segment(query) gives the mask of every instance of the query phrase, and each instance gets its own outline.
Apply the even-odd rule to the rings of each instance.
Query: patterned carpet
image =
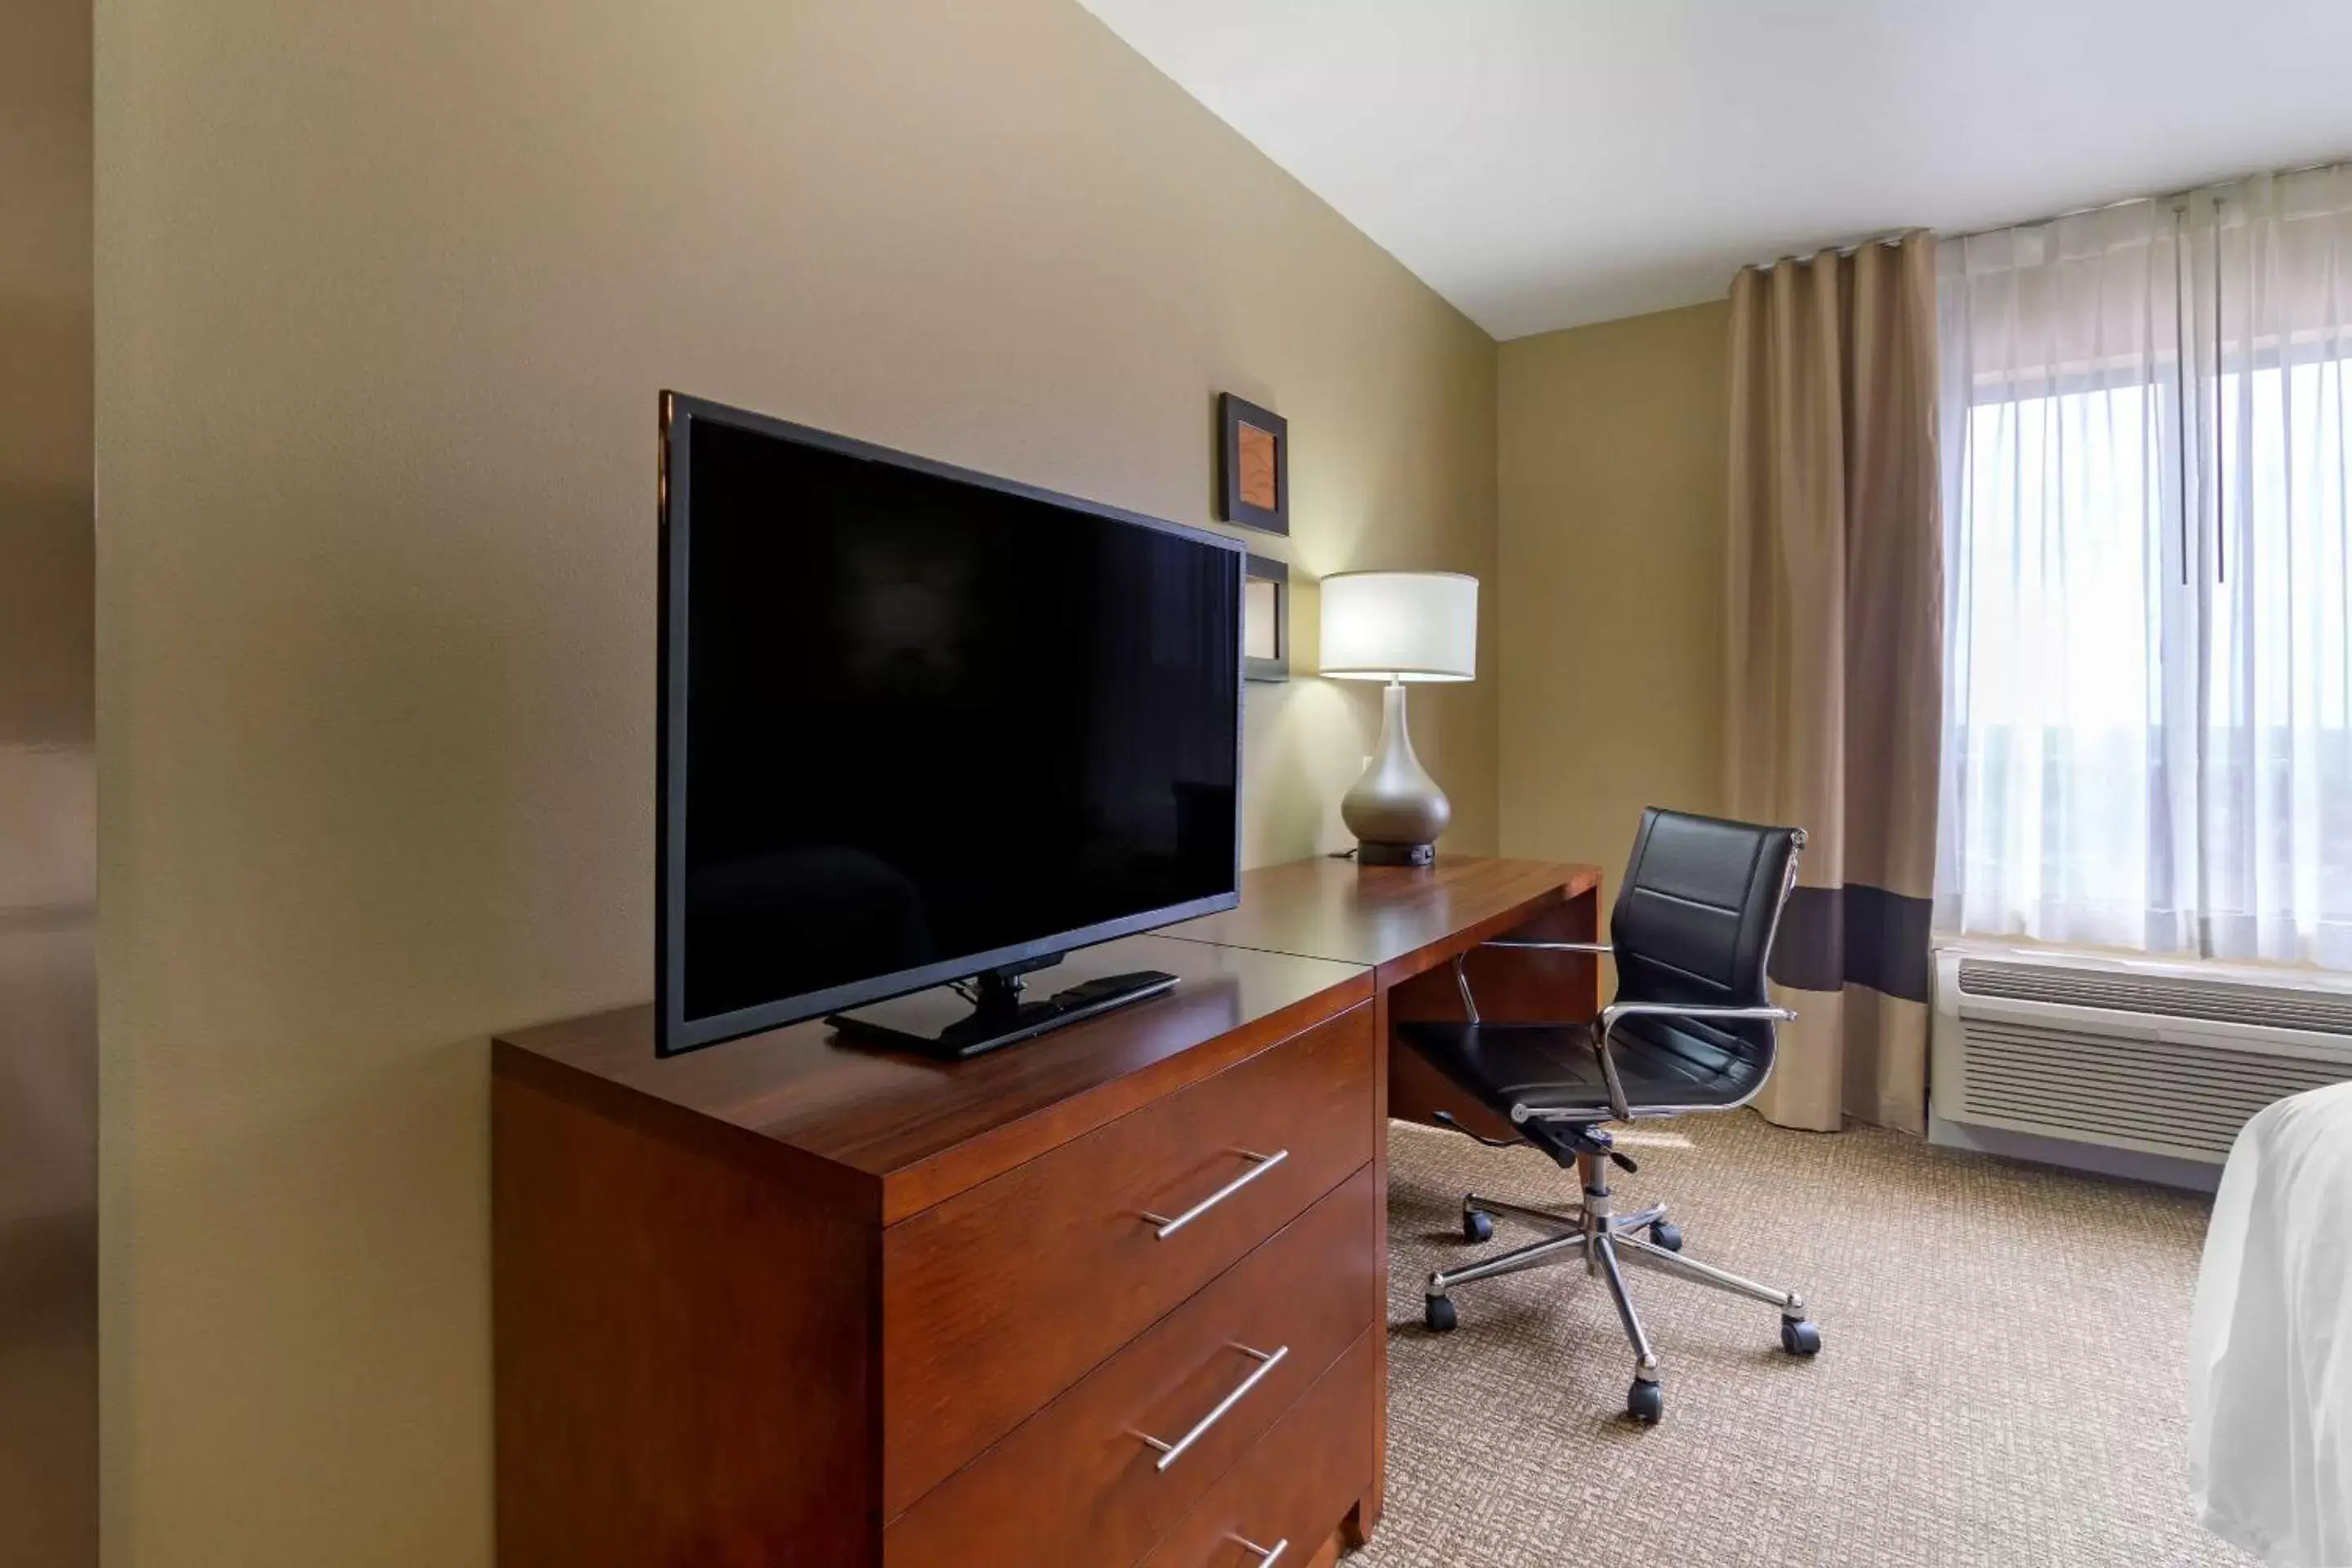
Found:
[[[1774,1310],[1646,1271],[1633,1272],[1634,1297],[1664,1361],[1668,1414],[1657,1428],[1637,1429],[1620,1415],[1632,1363],[1603,1287],[1576,1268],[1533,1271],[1462,1288],[1459,1331],[1437,1337],[1422,1326],[1422,1282],[1429,1269],[1481,1252],[1461,1241],[1457,1205],[1465,1188],[1551,1204],[1569,1194],[1569,1179],[1532,1152],[1489,1152],[1451,1133],[1399,1124],[1391,1140],[1391,1462],[1386,1521],[1349,1568],[1522,1568],[1593,1561],[1630,1568],[1897,1564],[1934,1568],[2157,1568],[2251,1561],[2198,1530],[2186,1500],[2182,1360],[2188,1310],[2208,1205],[2200,1198],[1945,1151],[1870,1128],[1832,1137],[1778,1130],[1745,1113],[1685,1119],[1620,1141],[1643,1169],[1616,1181],[1621,1207],[1669,1203],[1694,1256],[1801,1292],[1811,1306],[1827,1344],[1810,1363],[1780,1353]],[[1532,1238],[1531,1231],[1501,1222],[1492,1247]]]

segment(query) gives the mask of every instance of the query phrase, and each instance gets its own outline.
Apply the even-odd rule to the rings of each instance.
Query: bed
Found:
[[[2204,1526],[2279,1568],[2352,1568],[2352,1082],[2290,1097],[2250,1119],[2235,1142],[2216,1197],[2196,1292],[2189,1341],[2190,1474],[2197,1506]]]

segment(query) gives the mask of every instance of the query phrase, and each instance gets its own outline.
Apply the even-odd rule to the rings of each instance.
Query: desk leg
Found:
[[[1387,1290],[1389,1258],[1386,1205],[1389,1157],[1389,1074],[1376,1074],[1373,1112],[1373,1188],[1381,1200],[1374,1205],[1374,1249],[1377,1262],[1372,1283],[1374,1296],[1372,1321],[1375,1326],[1370,1479],[1366,1492],[1343,1524],[1341,1533],[1349,1546],[1360,1546],[1370,1540],[1384,1509],[1388,1405]],[[1375,1038],[1384,1043],[1389,1039],[1389,989],[1376,988],[1374,1001]]]

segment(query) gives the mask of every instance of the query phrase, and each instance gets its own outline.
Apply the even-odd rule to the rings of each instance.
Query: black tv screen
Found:
[[[657,1047],[665,1055],[1233,906],[1238,888],[1241,546],[1235,542],[689,398],[665,395]]]

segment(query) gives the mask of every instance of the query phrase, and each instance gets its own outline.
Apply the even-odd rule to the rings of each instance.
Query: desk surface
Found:
[[[1429,868],[1369,867],[1327,856],[1244,872],[1239,908],[1166,928],[1162,934],[1189,941],[1318,958],[1378,969],[1382,986],[1406,977],[1471,943],[1492,937],[1600,886],[1601,872],[1591,865],[1443,855]]]
[[[807,1174],[886,1222],[1002,1172],[1225,1062],[1366,1000],[1487,937],[1535,921],[1600,882],[1594,867],[1446,856],[1431,868],[1365,867],[1327,857],[1247,871],[1238,909],[1072,953],[1054,975],[1055,984],[1147,967],[1178,973],[1182,984],[1171,995],[1069,1026],[1006,1050],[954,1064],[852,1044],[815,1019],[663,1060],[654,1056],[652,1009],[637,1006],[502,1036],[493,1047],[503,1069],[580,1094],[640,1096],[747,1133],[811,1163]]]

